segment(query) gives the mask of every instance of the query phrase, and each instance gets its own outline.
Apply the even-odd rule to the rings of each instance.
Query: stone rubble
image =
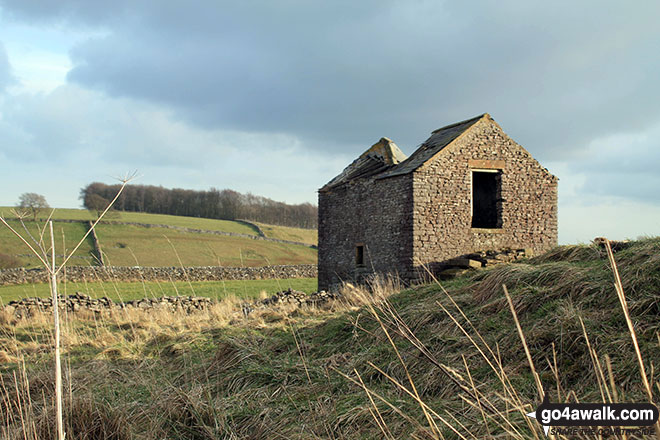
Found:
[[[341,294],[337,292],[329,292],[323,291],[315,292],[309,295],[303,292],[294,290],[290,288],[276,293],[270,297],[253,303],[246,303],[242,304],[243,315],[247,316],[255,310],[262,310],[271,307],[284,305],[305,306],[317,306],[327,302],[341,298]]]
[[[77,292],[69,296],[59,295],[59,305],[61,309],[70,312],[85,310],[97,313],[112,309],[162,309],[191,313],[206,309],[217,301],[211,298],[194,296],[169,296],[157,298],[146,298],[116,303],[106,297],[96,299],[82,293]],[[445,280],[457,277],[471,271],[500,264],[513,262],[533,255],[532,249],[504,249],[499,251],[492,250],[472,253],[448,260],[430,268],[440,279]],[[299,277],[301,272],[307,276],[315,276],[314,265],[301,265],[299,266],[276,266],[257,268],[187,268],[186,272],[178,268],[106,268],[112,271],[123,270],[135,270],[128,273],[135,275],[147,269],[151,270],[151,277],[160,269],[172,279],[184,279],[187,272],[191,281],[217,279],[217,270],[240,269],[238,274],[268,278],[270,274],[274,273],[273,268],[280,270],[293,270]],[[241,304],[243,314],[247,316],[254,311],[285,305],[292,305],[297,307],[316,306],[341,298],[341,293],[323,290],[309,294],[289,288],[262,300]],[[19,318],[32,316],[36,311],[48,312],[52,310],[52,298],[27,298],[10,302],[1,308]],[[8,270],[0,272],[0,284],[3,284],[2,275],[18,272],[24,275],[23,279],[32,278],[24,276],[31,270]],[[91,267],[73,267],[103,273],[105,268]],[[625,243],[616,242],[616,248],[624,247]],[[72,281],[71,276],[70,267],[67,277]],[[284,278],[292,278],[290,271]]]
[[[440,264],[435,270],[439,279],[446,280],[460,276],[471,270],[479,269],[485,267],[491,267],[498,264],[513,262],[523,258],[531,257],[534,252],[530,249],[504,249],[498,251],[492,250],[477,252],[464,255],[460,257],[448,260]]]

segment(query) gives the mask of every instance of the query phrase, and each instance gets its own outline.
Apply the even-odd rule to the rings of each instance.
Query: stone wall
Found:
[[[432,265],[462,254],[486,250],[513,249],[527,248],[530,253],[540,253],[557,245],[557,179],[538,163],[529,153],[507,136],[495,122],[488,118],[481,120],[437,156],[414,172],[413,195],[415,208],[413,242],[415,265],[425,264]],[[501,229],[477,229],[471,227],[472,213],[472,169],[501,169]]]
[[[313,278],[317,276],[317,265],[280,265],[278,266],[252,267],[189,267],[185,268],[175,267],[113,267],[73,266],[67,267],[60,279],[65,277],[68,282],[116,281],[188,281],[247,280],[260,279]],[[42,269],[29,269],[19,268],[15,269],[0,270],[0,285],[35,283],[43,283],[48,282],[48,273]]]
[[[71,313],[80,312],[93,312],[98,314],[114,310],[133,309],[146,310],[162,310],[172,312],[184,312],[189,314],[205,310],[220,301],[206,297],[192,296],[168,296],[156,298],[144,298],[123,302],[114,302],[106,297],[94,298],[76,291],[76,294],[65,296],[61,294],[58,298],[58,310]],[[303,307],[308,306],[319,306],[341,298],[341,294],[337,293],[321,291],[308,294],[290,289],[286,289],[262,300],[244,302],[240,305],[240,309],[245,317],[256,311],[283,306]],[[31,317],[40,312],[50,313],[53,308],[52,298],[31,297],[9,302],[6,306],[0,305],[0,310],[18,319]]]
[[[81,293],[77,293],[68,296],[60,295],[58,299],[58,310],[73,312],[85,311],[99,313],[115,309],[155,309],[171,311],[182,311],[188,313],[205,310],[216,301],[210,298],[193,296],[186,296],[147,298],[116,303],[106,297],[96,299]],[[1,309],[17,318],[28,318],[39,312],[51,312],[53,307],[52,297],[44,298],[33,297],[10,302]]]
[[[389,272],[396,273],[405,278],[410,276],[412,247],[412,218],[411,175],[404,175],[384,180],[361,179],[342,186],[319,192],[319,272],[318,277],[319,289],[326,290],[344,280],[360,280],[368,274],[375,272]],[[356,245],[364,245],[364,266],[356,267]]]

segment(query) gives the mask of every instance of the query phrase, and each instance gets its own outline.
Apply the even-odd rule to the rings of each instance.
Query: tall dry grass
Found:
[[[486,303],[493,300],[494,282],[500,281],[501,292],[507,303],[536,389],[536,401],[531,400],[515,386],[512,373],[501,356],[498,346],[492,347],[448,291],[447,292],[429,270],[427,274],[445,295],[451,309],[438,300],[437,305],[469,342],[465,354],[449,363],[438,358],[418,338],[387,299],[387,290],[371,295],[376,301],[361,301],[379,325],[405,374],[405,381],[396,378],[371,362],[366,362],[418,405],[426,424],[402,410],[363,382],[359,372],[354,370],[353,375],[337,370],[346,379],[364,390],[371,405],[370,414],[385,438],[393,438],[387,423],[381,415],[376,400],[384,403],[415,427],[412,438],[430,439],[458,438],[463,440],[482,438],[538,439],[546,437],[542,425],[525,415],[534,411],[549,390],[556,390],[555,397],[559,402],[579,402],[579,396],[575,391],[562,389],[561,371],[557,367],[557,355],[553,344],[552,358],[546,360],[552,373],[553,383],[543,382],[538,372],[513,300],[504,282],[518,271],[524,276],[526,267],[514,268],[493,270],[473,293],[479,302]],[[414,347],[422,358],[455,385],[461,400],[466,404],[467,413],[460,414],[447,410],[436,410],[420,396],[417,385],[409,372],[410,364],[401,356],[399,345],[405,343]],[[604,244],[612,273],[614,290],[619,300],[639,368],[641,383],[649,402],[654,402],[652,381],[653,365],[649,377],[647,364],[643,358],[614,255],[609,241],[605,239]],[[595,336],[587,334],[583,319],[577,314],[591,361],[591,368],[595,375],[602,403],[624,403],[620,396],[623,385],[617,385],[610,356],[601,356],[589,341]],[[594,258],[594,250],[586,248],[557,249],[541,257],[545,261],[579,261]],[[494,390],[491,384],[475,383],[472,370],[469,351],[477,355],[488,366],[500,389]],[[543,275],[558,280],[572,276],[564,272],[559,276],[547,273]],[[607,438],[626,439],[638,438],[627,434],[617,434]],[[366,298],[363,291],[348,284],[347,288],[357,290],[359,298]],[[654,425],[656,439],[660,439],[660,421]],[[586,282],[582,288],[579,278],[571,284],[578,289],[588,287]],[[482,420],[482,429],[475,429],[474,420]],[[578,437],[600,439],[600,435]],[[399,343],[395,342],[394,335],[398,336]],[[555,438],[568,438],[563,436],[549,436]],[[660,348],[660,335],[656,349]]]

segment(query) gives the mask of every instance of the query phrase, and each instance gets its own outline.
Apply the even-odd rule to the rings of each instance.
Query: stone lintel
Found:
[[[505,165],[505,160],[489,160],[473,159],[469,159],[468,164],[470,168],[491,169],[504,169]]]

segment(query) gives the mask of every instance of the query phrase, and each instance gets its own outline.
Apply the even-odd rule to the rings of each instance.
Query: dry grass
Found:
[[[539,404],[547,391],[556,390],[553,401],[568,402],[586,401],[593,402],[631,402],[621,397],[626,393],[635,395],[634,401],[654,401],[653,387],[660,389],[660,383],[653,381],[653,363],[643,359],[635,328],[643,327],[633,323],[616,260],[607,240],[604,249],[580,247],[558,249],[535,260],[536,264],[553,262],[558,264],[548,267],[537,267],[522,265],[505,266],[473,276],[473,283],[464,288],[483,309],[501,312],[501,307],[492,307],[506,299],[536,390],[536,399],[520,386],[518,379],[519,367],[512,369],[511,359],[502,356],[500,344],[493,345],[486,340],[491,339],[480,330],[481,325],[468,317],[462,308],[446,290],[439,286],[447,298],[435,302],[469,342],[461,354],[462,365],[455,359],[447,365],[421,342],[395,309],[386,299],[367,308],[378,323],[395,353],[408,380],[409,385],[370,362],[367,363],[418,404],[427,422],[415,428],[415,438],[444,438],[448,433],[453,438],[508,438],[521,439],[545,437],[540,424],[524,416],[535,409],[534,400]],[[623,315],[633,347],[632,353],[637,360],[641,382],[631,384],[630,371],[616,376],[627,378],[621,383],[617,383],[611,357],[607,354],[601,357],[590,339],[600,339],[608,335],[589,335],[581,313],[571,313],[570,317],[579,321],[591,364],[585,371],[592,371],[599,394],[592,392],[584,396],[584,389],[569,389],[558,365],[556,346],[551,344],[552,356],[547,356],[539,363],[533,356],[516,310],[530,311],[533,307],[524,298],[517,298],[516,305],[503,282],[508,280],[524,291],[527,287],[543,288],[544,298],[550,301],[560,299],[572,300],[574,295],[583,295],[587,298],[609,293],[595,283],[598,279],[588,275],[594,268],[573,267],[564,263],[571,262],[599,261],[591,257],[595,255],[602,257],[607,254],[611,270],[610,276],[620,303],[619,315]],[[424,386],[424,375],[415,384],[409,372],[414,363],[404,361],[390,333],[399,335],[399,345],[410,344],[426,360],[429,367],[435,367],[455,385],[461,400],[467,405],[458,414],[455,408],[435,412],[416,389]],[[658,244],[656,240],[641,244],[634,254],[622,257],[624,268],[636,268],[635,277],[626,277],[626,281],[640,285],[640,265],[652,270],[642,275],[644,281],[657,280],[658,272],[657,256]],[[373,409],[371,415],[381,431],[386,434],[389,430],[371,396],[375,396],[391,405],[360,380],[360,384],[368,395]],[[494,380],[480,383],[473,380],[475,368],[482,368],[484,361]],[[550,373],[544,376],[545,390],[541,375],[537,371],[537,364]],[[610,438],[628,439],[637,437],[622,434]],[[660,438],[660,424],[655,424],[656,438]],[[498,284],[505,295],[495,296]],[[656,330],[655,334],[660,344],[660,334]],[[640,397],[640,392],[646,394],[646,399]],[[446,362],[447,354],[446,349],[443,353]],[[356,380],[346,376],[350,380],[358,384]],[[484,423],[475,424],[478,419]]]

